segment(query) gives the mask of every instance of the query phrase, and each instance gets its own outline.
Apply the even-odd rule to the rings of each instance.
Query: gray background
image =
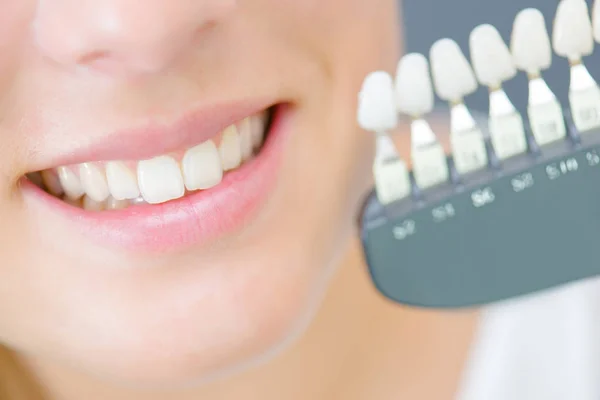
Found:
[[[495,26],[509,45],[514,18],[522,8],[533,7],[540,9],[545,14],[548,32],[552,35],[552,24],[558,0],[403,0],[404,14],[405,44],[407,52],[420,52],[428,56],[431,45],[440,38],[447,37],[456,40],[469,58],[468,40],[471,30],[479,24],[489,23]],[[568,103],[568,87],[569,81],[568,64],[566,60],[555,56],[552,67],[543,74],[547,81],[565,107]],[[517,77],[505,84],[505,89],[515,104],[523,113],[526,109],[527,95],[527,80],[522,72]],[[477,93],[470,96],[466,101],[468,105],[483,112],[487,111],[488,101],[486,89],[480,88]],[[584,60],[590,72],[596,79],[600,79],[600,45],[597,46],[595,53]],[[587,0],[591,10],[592,0]]]

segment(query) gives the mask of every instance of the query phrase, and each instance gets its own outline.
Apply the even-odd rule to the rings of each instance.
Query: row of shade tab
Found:
[[[421,191],[450,181],[450,165],[463,177],[489,166],[491,154],[501,162],[528,152],[530,148],[524,118],[517,110],[503,89],[503,83],[514,78],[520,70],[528,76],[529,94],[527,116],[532,139],[541,147],[565,138],[567,134],[563,107],[543,78],[543,71],[551,66],[553,49],[558,56],[568,59],[570,66],[569,106],[572,121],[577,131],[582,134],[600,128],[600,88],[584,64],[583,58],[593,53],[596,42],[600,42],[600,0],[596,0],[591,15],[585,0],[561,0],[556,9],[551,38],[543,15],[538,9],[528,8],[518,13],[515,19],[509,48],[495,27],[485,24],[477,26],[469,37],[470,63],[455,40],[444,38],[434,43],[430,50],[429,59],[418,53],[407,54],[399,61],[395,78],[385,71],[375,71],[366,77],[359,95],[358,122],[363,129],[377,133],[377,151],[373,167],[377,194],[381,203],[386,204],[406,198],[413,193],[413,185],[406,163],[400,158],[389,133],[397,127],[401,114],[411,119],[411,166],[414,183]],[[434,109],[434,92],[450,105],[450,127],[451,163],[426,118]],[[479,84],[489,88],[489,113],[486,126],[480,126],[462,100],[477,90]]]

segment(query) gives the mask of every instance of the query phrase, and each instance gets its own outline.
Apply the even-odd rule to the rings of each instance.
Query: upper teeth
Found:
[[[147,203],[156,204],[182,197],[186,191],[191,191],[210,188],[220,183],[225,172],[236,168],[251,157],[253,150],[262,144],[265,126],[265,116],[261,114],[244,119],[240,124],[231,125],[223,131],[218,145],[215,140],[209,140],[187,150],[180,159],[171,155],[162,155],[151,159],[138,161],[136,166],[131,167],[129,163],[118,161],[102,163],[84,163],[77,166],[61,166],[56,169],[43,171],[41,177],[48,191],[55,195],[64,194],[71,202],[84,197],[83,206],[88,209],[122,208],[125,202],[140,202],[140,197]]]

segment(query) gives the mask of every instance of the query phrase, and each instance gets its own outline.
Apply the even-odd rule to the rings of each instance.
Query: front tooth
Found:
[[[104,210],[105,205],[104,202],[99,202],[95,200],[91,197],[91,196],[87,195],[83,197],[83,207],[85,210],[92,211],[100,211]]]
[[[42,180],[47,190],[52,194],[56,196],[60,196],[63,192],[63,188],[57,175],[53,170],[45,170],[41,172]]]
[[[81,197],[84,193],[83,187],[79,178],[70,168],[62,166],[57,168],[60,183],[67,197],[71,199],[77,199]]]
[[[120,200],[133,199],[139,197],[140,193],[136,177],[130,169],[126,165],[121,162],[108,162],[106,168],[106,172],[109,190],[111,194],[115,199]]]
[[[139,187],[141,194],[145,201],[151,204],[155,204],[164,202],[178,198],[184,195],[185,190],[183,178],[178,164],[172,157],[166,156],[160,156],[149,160],[139,161],[137,170]]]
[[[219,149],[223,170],[226,171],[237,168],[240,164],[242,159],[240,139],[236,126],[232,125],[223,132]]]
[[[239,128],[240,138],[240,142],[242,157],[243,161],[249,159],[252,154],[253,149],[251,121],[251,118],[247,118],[242,121]]]
[[[188,150],[185,154],[182,162],[185,185],[188,190],[208,189],[216,185],[221,182],[223,171],[221,164],[221,160],[215,143],[209,140]]]
[[[83,163],[79,167],[81,183],[84,190],[89,197],[97,202],[103,202],[110,195],[105,175],[102,170],[96,166],[90,163]]]

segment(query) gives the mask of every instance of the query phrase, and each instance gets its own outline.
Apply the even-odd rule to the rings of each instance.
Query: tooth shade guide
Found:
[[[427,121],[419,118],[412,121],[411,128],[411,155],[413,175],[417,186],[421,189],[425,189],[448,181],[450,177],[446,154]]]
[[[529,119],[529,124],[536,143],[541,146],[545,145],[565,137],[567,132],[562,108],[555,95],[544,80],[540,71],[530,71],[527,73],[528,79],[528,87],[529,91],[528,98],[528,106],[527,110]]]
[[[408,169],[405,163],[399,157],[391,158],[379,159],[373,164],[373,171],[375,182],[375,187],[379,201],[383,204],[388,204],[410,196],[411,192],[411,183]]]
[[[547,103],[535,105],[528,108],[528,113],[531,129],[536,142],[538,145],[542,146],[564,138],[567,133],[561,106],[557,101],[551,101]]]
[[[521,115],[516,112],[511,114],[490,118],[490,132],[491,140],[495,153],[500,160],[505,160],[520,154],[527,152],[528,146],[523,125],[523,121]]]
[[[600,126],[600,90],[596,82],[589,72],[585,65],[580,60],[571,63],[570,74],[569,100],[573,122],[578,131],[583,134]]]
[[[394,143],[390,136],[384,132],[376,132],[376,160],[386,160],[392,158],[399,158],[398,152]]]
[[[411,194],[411,188],[408,170],[404,162],[399,159],[394,160],[388,160],[382,163],[375,163],[373,167],[373,172],[375,179],[375,185],[378,198],[382,204],[388,204],[403,199]]]
[[[528,146],[522,117],[516,109],[504,91],[501,86],[490,87],[489,114],[489,128],[491,140],[495,154],[501,161],[510,158],[519,154],[527,152]]]
[[[537,144],[542,146],[564,138],[567,133],[562,108],[556,97],[540,75],[530,78],[529,85],[529,94],[528,113],[531,130]]]
[[[596,87],[581,91],[571,92],[569,95],[571,106],[571,111],[574,123],[578,131],[584,134],[596,128],[600,127],[600,90]]]
[[[471,130],[453,134],[450,138],[455,169],[461,176],[487,167],[488,161],[487,151],[482,133],[477,127]]]
[[[395,145],[389,136],[385,133],[380,132],[376,134],[376,154],[373,166],[373,172],[376,190],[379,201],[383,204],[388,204],[402,199],[411,195],[411,183],[408,169],[405,163],[399,156],[396,150]]]
[[[437,139],[434,133],[429,124],[426,120],[419,116],[413,116],[411,124],[411,146],[413,149],[422,146],[426,146],[432,143],[436,143]]]
[[[450,119],[451,117],[450,142],[455,169],[461,176],[486,167],[489,161],[484,136],[465,104],[461,101],[451,102]]]
[[[365,207],[362,222],[362,238],[369,269],[378,289],[391,300],[410,305],[437,307],[459,307],[483,304],[529,293],[598,274],[597,255],[587,239],[598,234],[597,224],[589,223],[589,215],[599,212],[600,191],[595,189],[600,162],[600,90],[580,59],[586,55],[584,45],[580,45],[581,55],[567,47],[564,36],[560,45],[571,66],[571,82],[569,94],[570,110],[562,106],[543,78],[544,68],[520,68],[528,76],[530,91],[527,113],[531,134],[526,133],[524,118],[514,106],[502,88],[505,80],[487,79],[490,96],[490,116],[491,145],[487,150],[495,166],[482,168],[459,180],[430,187],[422,198],[406,199],[381,207],[372,196]],[[459,149],[465,145],[452,140],[469,130],[452,127],[450,136],[454,166],[458,172]],[[565,268],[573,254],[585,254],[586,263],[580,263],[572,268]],[[449,96],[444,99],[455,109],[462,101]],[[559,218],[555,217],[567,209],[576,218]],[[506,245],[490,256],[490,248],[499,243]],[[571,234],[558,237],[552,233],[557,230]],[[569,249],[578,249],[565,256],[565,239]],[[567,39],[577,50],[578,40]],[[413,148],[413,165],[423,165],[417,162]],[[417,168],[413,167],[413,173],[418,181]],[[596,0],[595,8],[600,7],[600,0]],[[577,6],[582,2],[568,1]],[[502,161],[497,165],[495,155]]]
[[[498,166],[499,170],[490,168],[473,173],[458,184],[432,187],[422,199],[407,199],[382,207],[373,195],[367,199],[360,221],[362,242],[369,273],[381,293],[396,302],[412,306],[443,308],[459,308],[492,303],[554,287],[600,274],[600,268],[597,262],[597,250],[589,239],[598,236],[598,225],[590,215],[597,214],[600,206],[600,190],[596,183],[600,177],[600,129],[581,137],[580,143],[571,135],[542,149],[538,154],[525,154]],[[570,263],[574,254],[584,257],[585,263]]]

